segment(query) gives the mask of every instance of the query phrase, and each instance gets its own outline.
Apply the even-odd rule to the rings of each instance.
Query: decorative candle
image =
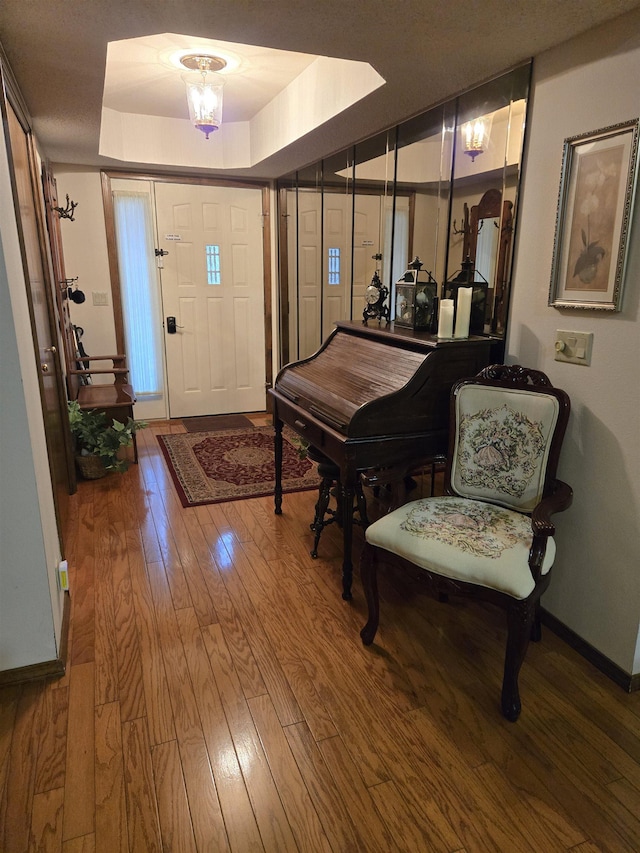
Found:
[[[467,338],[469,334],[472,288],[470,287],[463,287],[458,288],[456,317],[454,338]]]
[[[451,338],[453,333],[453,327],[454,305],[453,299],[441,299],[437,334],[438,338]]]

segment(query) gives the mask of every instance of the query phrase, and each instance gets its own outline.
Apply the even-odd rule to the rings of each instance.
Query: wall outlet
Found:
[[[557,330],[555,340],[555,360],[558,361],[584,365],[586,366],[590,365],[593,340],[593,333]]]

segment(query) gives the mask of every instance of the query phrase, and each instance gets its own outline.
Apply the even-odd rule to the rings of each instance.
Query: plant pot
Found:
[[[91,455],[75,455],[76,464],[81,475],[85,479],[97,479],[105,476],[108,472],[99,456]]]

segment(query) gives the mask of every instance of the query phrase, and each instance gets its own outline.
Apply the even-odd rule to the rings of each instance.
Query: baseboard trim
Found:
[[[604,674],[629,693],[640,690],[640,674],[631,675],[623,670],[616,664],[584,640],[554,616],[541,607],[541,621],[565,642]]]
[[[0,688],[21,683],[49,678],[59,678],[65,674],[67,657],[70,620],[70,599],[68,591],[64,597],[63,614],[60,643],[60,654],[56,659],[0,672]]]

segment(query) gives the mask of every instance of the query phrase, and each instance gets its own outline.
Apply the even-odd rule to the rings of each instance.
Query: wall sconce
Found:
[[[462,144],[464,153],[470,156],[473,162],[478,155],[483,153],[488,147],[493,114],[488,114],[463,123],[461,127]]]
[[[187,96],[190,118],[195,127],[205,134],[205,138],[209,139],[209,134],[219,128],[222,122],[222,103],[224,80],[217,72],[224,68],[228,63],[220,57],[194,54],[182,57],[179,62],[190,71],[181,76],[187,88]]]

